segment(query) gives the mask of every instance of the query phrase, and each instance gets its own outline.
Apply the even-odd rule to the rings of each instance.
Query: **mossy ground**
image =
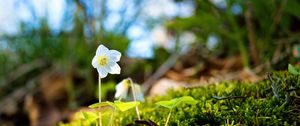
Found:
[[[156,102],[176,98],[183,96],[190,96],[199,101],[196,105],[181,104],[173,110],[169,123],[169,125],[180,126],[209,125],[300,125],[300,75],[296,75],[286,72],[275,72],[268,75],[268,78],[258,83],[234,82],[224,82],[212,85],[194,88],[183,89],[175,91],[171,91],[165,96],[158,96],[146,99],[146,102],[139,105],[139,108],[142,120],[150,120],[160,125],[164,125],[170,110],[155,105]],[[129,124],[136,125],[132,123],[138,118],[134,109],[124,112],[118,112],[114,118],[114,125],[118,125],[123,126]],[[75,125],[79,124],[82,125],[84,120],[74,120],[76,121],[69,124],[70,125]],[[87,123],[87,125],[97,125],[95,123]]]
[[[225,82],[208,86],[195,88],[184,89],[176,91],[170,91],[167,96],[156,97],[149,99],[144,103],[139,106],[142,119],[146,120],[150,119],[159,125],[164,125],[169,112],[169,110],[161,107],[157,107],[154,103],[163,100],[169,100],[173,98],[184,96],[191,96],[200,102],[195,105],[181,105],[172,111],[172,114],[170,120],[169,125],[190,126],[195,125],[232,125],[230,124],[239,125],[300,125],[300,75],[293,75],[287,72],[276,72],[271,74],[266,80],[257,83],[235,82]],[[135,111],[133,110],[125,113],[120,113],[115,117],[117,124],[124,125],[131,123],[137,118]]]

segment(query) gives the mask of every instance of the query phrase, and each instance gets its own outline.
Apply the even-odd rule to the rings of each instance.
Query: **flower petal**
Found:
[[[119,51],[113,50],[109,50],[109,56],[116,62],[118,62],[119,61],[121,57],[121,53]]]
[[[105,69],[97,68],[97,70],[99,74],[100,78],[105,78],[106,77],[108,73]]]
[[[97,55],[95,55],[92,60],[92,66],[95,68],[99,67],[99,64],[97,62],[97,57],[98,59]]]
[[[108,57],[108,61],[107,66],[112,67],[117,63],[113,60],[113,58],[112,57]]]
[[[134,84],[134,90],[136,95],[136,99],[139,101],[144,102],[145,101],[143,92],[142,91],[141,86],[137,84]]]
[[[127,79],[126,79],[124,80],[123,80],[119,83],[116,85],[116,91],[115,98],[118,99],[126,98],[127,96],[128,91],[129,87],[129,84]]]
[[[120,74],[121,69],[119,65],[116,63],[110,68],[112,69],[108,72],[111,74]]]
[[[115,97],[116,99],[125,98],[127,97],[127,93],[128,91],[127,92],[128,89],[123,86],[121,82],[120,85],[119,83],[116,87],[116,92]]]
[[[96,55],[105,55],[109,53],[109,49],[104,46],[105,45],[102,45],[98,46],[98,47],[96,51]]]
[[[103,67],[100,67],[105,70],[107,73],[111,71],[111,67],[107,65]]]

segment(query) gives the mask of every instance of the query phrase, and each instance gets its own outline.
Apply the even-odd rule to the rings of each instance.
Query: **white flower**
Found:
[[[137,84],[134,84],[134,88],[136,96],[136,98],[139,102],[140,101],[144,102],[145,100],[144,99],[144,95],[142,91],[141,86]]]
[[[113,74],[120,74],[121,69],[119,65],[115,62],[118,62],[119,61],[121,57],[121,53],[115,50],[110,50],[104,46],[102,45],[100,45],[97,49],[96,54],[93,59],[92,62],[93,67],[96,68],[101,78],[105,78],[106,77],[108,73]]]
[[[129,87],[131,86],[130,84],[130,80],[128,79],[124,79],[124,80],[117,84],[116,87],[116,91],[115,98],[120,100],[121,99],[126,99],[128,94]],[[144,95],[141,89],[140,85],[134,83],[133,85],[134,87],[134,92],[136,96],[136,100],[144,102]],[[132,91],[131,93],[133,93]]]
[[[120,83],[119,83],[116,85],[116,89],[115,98],[118,99],[126,98],[128,93],[128,90],[130,86],[130,81],[127,79],[122,80]]]

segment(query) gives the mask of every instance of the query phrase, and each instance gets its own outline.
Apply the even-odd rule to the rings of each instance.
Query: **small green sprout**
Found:
[[[135,107],[139,105],[141,103],[139,102],[133,102],[135,101],[130,102],[126,102],[116,101],[112,102],[106,101],[107,102],[96,103],[89,106],[91,108],[95,108],[109,106],[113,107],[115,109],[119,110],[123,112]]]
[[[293,73],[291,74],[299,75],[300,74],[299,70],[296,69],[293,65],[289,64],[288,67],[288,72]]]
[[[78,113],[80,117],[80,119],[84,119],[84,121],[79,123],[82,123],[80,124],[87,125],[95,125],[95,121],[97,125],[97,122],[99,126],[100,124],[95,120],[99,119],[99,117],[97,113],[98,112],[88,111],[80,111],[82,112]],[[110,120],[109,115],[111,114],[107,111],[103,112],[102,113],[102,118],[101,118],[102,120],[101,121],[103,125],[109,125]]]
[[[123,112],[135,107],[139,105],[141,103],[139,102],[133,102],[135,101],[131,102],[127,102],[115,101],[115,105],[118,109],[119,110]]]
[[[115,114],[116,110],[118,110],[122,112],[124,112],[132,108],[137,107],[140,103],[141,102],[136,102],[134,101],[130,102],[126,102],[116,101],[112,102],[106,101],[107,102],[96,103],[89,106],[91,108],[97,108],[102,107],[109,106],[113,108],[113,113],[111,115],[110,120],[108,125],[110,125],[108,126],[112,125],[112,121]]]
[[[155,104],[169,109],[170,111],[167,118],[165,125],[166,126],[167,126],[172,112],[172,110],[180,104],[189,104],[193,105],[198,103],[199,102],[192,97],[188,96],[182,96],[184,97],[176,98],[172,99],[168,101],[160,101]]]
[[[84,119],[89,122],[92,122],[96,120],[97,118],[98,120],[98,115],[92,112],[87,112],[83,111],[81,112],[82,114],[83,119]]]

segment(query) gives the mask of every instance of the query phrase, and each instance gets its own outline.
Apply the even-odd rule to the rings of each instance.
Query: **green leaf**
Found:
[[[174,108],[180,104],[196,104],[198,101],[193,98],[189,96],[182,96],[184,97],[177,98],[171,99],[173,100],[165,101],[161,101],[156,103],[157,105],[165,107],[169,109],[173,109]]]
[[[114,107],[114,103],[107,101],[106,102],[96,103],[93,104],[88,107],[91,108],[95,108],[107,106],[111,106]]]
[[[128,110],[139,105],[141,103],[139,102],[127,102],[115,101],[115,104],[116,108],[117,108],[121,111],[123,112]]]
[[[130,109],[139,105],[141,103],[139,102],[126,102],[116,101],[113,103],[114,102],[105,101],[107,102],[96,103],[89,106],[91,108],[95,108],[107,106],[110,106],[117,109],[121,111],[126,111]]]
[[[109,126],[110,119],[112,114],[111,112],[106,112],[108,111],[100,113],[102,114],[101,118],[102,124],[104,126]]]
[[[288,72],[293,73],[291,74],[299,75],[300,74],[298,70],[293,66],[290,64],[288,66]]]
[[[81,112],[84,120],[85,118],[87,121],[91,121],[91,122],[97,119],[98,117],[98,115],[92,112],[85,112],[83,111]]]

